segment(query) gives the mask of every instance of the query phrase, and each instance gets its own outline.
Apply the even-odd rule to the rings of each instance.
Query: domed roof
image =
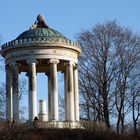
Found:
[[[33,28],[35,29],[30,29],[20,34],[16,39],[32,38],[41,38],[39,37],[43,38],[41,37],[48,38],[52,38],[50,37],[58,38],[56,37],[61,38],[67,39],[65,38],[67,37],[65,37],[59,32],[53,29],[49,28]]]
[[[51,28],[45,23],[44,18],[43,16],[39,15],[38,14],[37,19],[34,24],[30,27],[30,29],[25,31],[18,36],[17,37],[17,38],[13,40],[2,45],[2,49],[5,49],[9,47],[25,46],[31,44],[29,45],[36,44],[49,44],[50,46],[51,42],[53,44],[58,44],[69,45],[77,47],[80,47],[80,44],[76,42],[74,42],[68,39],[63,35],[59,32]]]
[[[59,38],[63,38],[65,39],[67,38],[62,35],[62,34],[55,30],[48,27],[44,20],[44,17],[42,15],[38,15],[37,18],[37,19],[30,29],[20,34],[16,39],[32,38],[41,38],[39,37],[43,38],[42,37],[46,38],[50,38],[52,37],[57,38],[55,37]]]

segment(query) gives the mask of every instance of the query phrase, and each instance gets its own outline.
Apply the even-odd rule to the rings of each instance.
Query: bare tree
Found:
[[[140,48],[139,39],[136,35],[133,35],[131,31],[118,25],[115,21],[111,21],[104,24],[98,24],[90,30],[83,31],[79,34],[78,39],[82,47],[82,54],[79,63],[79,82],[81,98],[82,98],[81,104],[81,108],[82,112],[87,112],[86,118],[90,119],[97,120],[105,121],[107,127],[110,127],[110,117],[116,113],[119,126],[121,121],[122,125],[122,131],[124,124],[124,113],[128,112],[126,108],[126,100],[125,96],[127,92],[128,88],[128,81],[130,81],[130,72],[135,66],[134,64],[138,61],[139,49]],[[87,113],[92,110],[92,116],[88,117],[89,113]],[[85,102],[85,108],[84,105]],[[114,112],[115,109],[115,113]]]
[[[138,126],[140,115],[140,77],[139,66],[138,64],[136,68],[138,69],[133,69],[131,76],[132,77],[129,86],[130,84],[130,92],[128,98],[127,96],[127,101],[128,101],[130,106],[130,110],[132,114],[133,130],[134,134],[137,135],[138,133]]]
[[[5,112],[5,100],[6,102],[5,97],[6,93],[5,90],[6,92],[5,88],[5,84],[6,83],[2,82],[0,84],[0,120],[5,118],[6,113]],[[3,61],[2,57],[0,55],[0,70],[4,69],[3,68],[2,65]],[[1,34],[0,36],[0,46],[1,44]]]
[[[132,80],[136,78],[135,77],[134,74],[132,77],[133,69],[136,68],[136,65],[139,59],[140,49],[140,44],[139,39],[137,36],[133,35],[131,31],[129,29],[125,29],[124,28],[123,33],[121,36],[121,41],[122,42],[118,41],[122,44],[118,46],[118,54],[117,61],[118,65],[117,74],[115,78],[116,83],[115,88],[115,102],[117,113],[117,130],[118,134],[124,132],[124,121],[125,115],[127,115],[130,110],[129,102],[128,102],[130,98],[127,98],[129,94],[128,94],[132,87],[131,84],[133,84]]]
[[[3,120],[5,118],[6,114],[5,110],[6,112],[6,107],[5,109],[6,105],[6,98],[5,97],[6,93],[5,90],[6,92],[5,87],[5,83],[1,83],[0,86],[0,120]]]
[[[139,88],[135,88],[137,89],[131,92],[131,94],[132,97],[130,98],[132,99],[130,103],[130,104],[132,108],[132,112],[133,126],[134,134],[137,135],[138,133],[138,123],[140,116],[140,86]]]

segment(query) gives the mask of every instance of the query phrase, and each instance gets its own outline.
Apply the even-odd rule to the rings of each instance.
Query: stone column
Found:
[[[68,92],[68,69],[66,69],[64,73],[64,89],[65,93],[64,97],[65,101],[65,121],[68,121],[69,119],[69,105]]]
[[[68,107],[69,107],[68,111],[69,121],[74,121],[75,120],[74,117],[75,119],[74,114],[74,90],[73,75],[73,64],[74,63],[70,62],[66,65],[67,77],[68,78],[67,81],[68,83],[67,88],[68,102]]]
[[[29,121],[33,121],[35,116],[37,116],[37,103],[36,88],[36,65],[37,61],[34,59],[29,59],[31,60],[27,60],[27,62],[29,66],[29,70],[28,75],[29,80],[27,81],[29,81],[28,84],[29,88],[28,86],[29,89],[28,98],[28,105],[29,117]]]
[[[12,86],[13,100],[13,120],[18,121],[19,121],[19,71],[18,64],[14,62],[11,64],[12,68]]]
[[[12,73],[10,69],[9,65],[6,65],[6,69],[5,67],[6,71],[6,119],[10,121],[14,120],[13,119],[13,99],[12,95],[13,97],[12,92]]]
[[[51,102],[52,98],[51,97],[51,83],[50,74],[46,74],[48,77],[48,121],[51,121],[52,118],[51,113],[52,115],[51,110],[52,106],[51,108]]]
[[[77,65],[74,69],[74,102],[75,116],[75,121],[79,121],[79,98],[78,85],[78,70]]]
[[[58,113],[58,90],[57,75],[57,63],[59,63],[59,60],[57,59],[50,59],[50,78],[51,86],[50,84],[51,88],[50,87],[51,91],[51,117],[52,117],[51,119],[55,121],[58,121],[59,118],[57,117],[59,116]]]

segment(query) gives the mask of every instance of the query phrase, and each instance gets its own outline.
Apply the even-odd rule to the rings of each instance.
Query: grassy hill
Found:
[[[0,130],[0,140],[139,140],[140,138],[140,137],[136,137],[128,135],[119,136],[114,132],[110,130],[94,130],[76,129],[50,129],[32,128],[27,128],[23,126],[19,125],[21,126],[7,127]]]
[[[134,136],[131,134],[127,134],[119,136],[110,128],[111,129],[104,128],[102,124],[101,127],[98,123],[98,125],[90,123],[90,125],[86,123],[84,123],[85,126],[89,126],[84,128],[86,129],[55,129],[53,128],[49,129],[37,128],[28,126],[24,124],[19,124],[15,123],[14,125],[10,125],[9,127],[9,123],[5,122],[2,123],[0,123],[0,140],[140,140],[140,133],[138,136]]]

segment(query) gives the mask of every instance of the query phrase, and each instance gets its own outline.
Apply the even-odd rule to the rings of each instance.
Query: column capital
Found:
[[[36,59],[32,58],[31,59],[27,59],[26,62],[28,64],[32,64],[33,63],[37,64],[38,63]]]
[[[70,61],[63,64],[67,67],[68,66],[73,66],[73,67],[77,65],[73,62],[71,61]]]
[[[49,64],[50,63],[56,64],[60,62],[59,59],[53,58],[49,60]]]

